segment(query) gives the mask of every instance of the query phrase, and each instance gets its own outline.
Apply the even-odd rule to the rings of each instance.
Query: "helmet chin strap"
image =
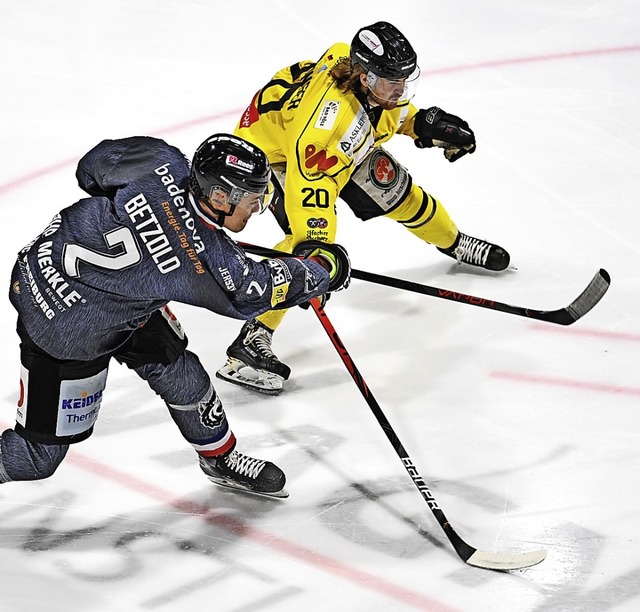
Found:
[[[225,226],[224,225],[224,221],[226,217],[233,213],[228,214],[221,211],[213,208],[209,206],[209,210],[211,210],[213,214],[210,215],[212,219],[215,223],[221,227]]]
[[[225,218],[232,215],[235,211],[235,207],[231,207],[231,211],[228,213],[217,209],[210,205],[201,191],[199,195],[192,191],[190,194],[193,204],[195,207],[200,218],[206,222],[214,223],[216,226],[223,227]]]

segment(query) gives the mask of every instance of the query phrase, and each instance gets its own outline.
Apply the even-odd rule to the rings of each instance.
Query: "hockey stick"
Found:
[[[603,269],[599,270],[581,294],[570,304],[564,308],[548,311],[515,306],[489,299],[426,285],[356,269],[352,269],[351,274],[352,278],[448,300],[547,322],[562,325],[570,325],[588,313],[602,298],[609,288],[611,280],[607,271]],[[240,246],[246,251],[256,255],[268,257],[291,257],[291,254],[284,252],[239,242]]]
[[[546,556],[546,551],[541,549],[524,553],[505,553],[481,551],[469,545],[456,533],[421,476],[371,392],[317,298],[312,298],[311,304],[318,318],[354,381],[401,460],[406,470],[429,507],[460,558],[469,565],[492,570],[514,570],[526,568],[540,563]]]

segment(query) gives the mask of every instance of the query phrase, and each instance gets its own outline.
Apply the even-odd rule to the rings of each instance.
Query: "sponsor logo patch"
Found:
[[[314,144],[310,144],[305,147],[305,166],[308,170],[316,166],[319,171],[324,172],[333,167],[338,161],[337,156],[327,156],[327,151],[324,149],[317,150]]]
[[[307,220],[307,226],[310,228],[325,229],[328,225],[328,220],[325,218],[311,218]]]
[[[106,369],[93,376],[83,379],[65,380],[61,382],[60,389],[56,435],[63,436],[78,434],[89,430],[94,424],[97,419],[106,382],[108,370]]]
[[[384,47],[383,49],[382,43],[377,35],[373,32],[369,30],[364,30],[359,33],[359,40],[369,49],[375,54],[379,56],[382,56],[384,52]]]
[[[273,307],[286,300],[288,291],[292,277],[289,269],[283,261],[275,259],[269,259],[267,262],[271,269],[272,286],[271,305]]]
[[[369,175],[371,180],[375,186],[381,189],[389,189],[395,186],[399,179],[399,175],[398,168],[394,160],[389,157],[382,151],[375,151],[371,156],[369,160]]]
[[[21,426],[26,427],[28,399],[29,373],[28,369],[21,365],[20,368],[20,387],[19,389],[20,393],[17,405],[17,413],[16,420]]]
[[[247,128],[259,120],[260,116],[257,109],[256,102],[259,93],[256,93],[250,104],[245,111],[242,116],[240,122],[240,128]]]
[[[245,170],[245,171],[252,172],[255,168],[254,164],[245,161],[240,159],[236,155],[230,154],[226,158],[226,165],[233,168]]]
[[[334,101],[327,101],[321,109],[315,124],[314,127],[319,129],[328,130],[332,130],[339,111],[340,102]]]
[[[354,152],[360,148],[369,135],[373,141],[373,137],[368,133],[371,125],[367,115],[363,108],[358,113],[354,118],[340,142],[339,145],[343,152],[351,157],[354,156]]]
[[[161,310],[161,313],[173,331],[180,339],[184,339],[185,335],[184,330],[177,318],[169,308],[166,304]]]

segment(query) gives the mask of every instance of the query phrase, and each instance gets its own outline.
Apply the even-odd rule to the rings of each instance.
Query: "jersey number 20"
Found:
[[[302,206],[305,207],[329,208],[329,192],[325,189],[302,188],[303,197]]]

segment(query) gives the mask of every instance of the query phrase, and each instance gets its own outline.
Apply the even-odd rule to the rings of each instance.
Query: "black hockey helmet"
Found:
[[[230,134],[215,134],[204,141],[195,152],[191,166],[190,187],[196,200],[207,200],[217,190],[223,190],[231,207],[228,215],[232,215],[235,208],[242,198],[256,193],[260,196],[260,212],[264,211],[268,205],[268,197],[271,174],[271,168],[267,157],[260,148],[241,138]]]
[[[417,69],[417,55],[406,37],[394,26],[387,22],[381,21],[360,29],[356,34],[351,45],[351,61],[353,65],[360,64],[365,70],[385,79],[405,79],[411,76]]]

